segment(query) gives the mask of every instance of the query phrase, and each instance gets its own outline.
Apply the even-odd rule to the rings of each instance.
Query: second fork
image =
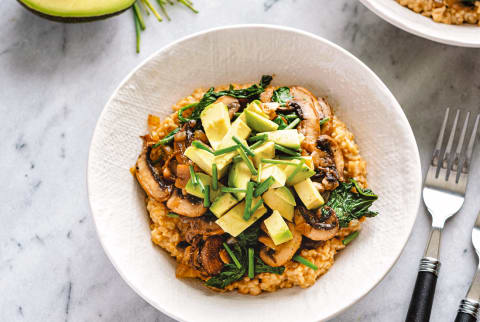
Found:
[[[429,239],[425,251],[424,256],[421,260],[419,270],[409,308],[406,319],[407,322],[425,322],[429,321],[440,265],[439,256],[441,232],[447,219],[457,213],[461,208],[464,202],[471,159],[476,138],[480,116],[477,116],[472,130],[467,148],[463,148],[466,134],[469,123],[470,113],[468,112],[458,140],[454,156],[451,155],[460,112],[458,109],[449,136],[446,147],[442,148],[450,109],[447,109],[429,168],[424,182],[423,195],[424,202],[432,218],[432,227]]]

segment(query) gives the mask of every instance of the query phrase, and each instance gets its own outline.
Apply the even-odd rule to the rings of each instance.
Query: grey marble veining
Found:
[[[138,56],[134,51],[134,34],[131,11],[109,20],[87,24],[67,25],[50,22],[34,16],[12,1],[0,1],[0,10],[4,15],[0,23],[0,179],[0,321],[173,321],[146,303],[125,284],[105,255],[98,241],[88,207],[85,177],[88,148],[95,122],[112,91],[127,73],[144,59],[167,43],[197,31],[217,26],[244,23],[266,23],[286,25],[312,32],[331,40],[352,52],[376,72],[401,103],[412,126],[419,146],[423,168],[427,166],[445,106],[460,107],[473,112],[480,112],[480,50],[451,47],[431,42],[406,33],[381,20],[355,0],[264,0],[223,1],[219,0],[196,0],[195,5],[202,11],[197,16],[178,6],[169,10],[173,22],[157,23],[151,15],[147,20],[148,28],[142,35],[142,52]],[[432,315],[432,321],[452,321],[459,301],[465,293],[474,271],[475,261],[470,241],[470,228],[479,209],[479,193],[480,157],[477,149],[471,184],[463,210],[448,223],[443,236],[442,259],[443,264]],[[398,262],[377,288],[333,321],[403,321],[408,305],[418,265],[427,236],[430,220],[422,207],[411,237]]]

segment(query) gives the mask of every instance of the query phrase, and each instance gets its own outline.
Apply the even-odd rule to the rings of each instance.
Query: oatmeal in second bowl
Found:
[[[466,47],[480,47],[480,1],[476,0],[369,0],[360,0],[364,5],[380,17],[390,23],[408,32],[418,36],[438,42],[450,45]]]
[[[90,203],[101,243],[118,272],[135,291],[156,308],[181,321],[315,321],[329,319],[357,301],[379,283],[398,258],[412,229],[419,203],[421,178],[418,152],[411,129],[398,103],[382,82],[360,61],[339,47],[321,38],[301,31],[273,26],[246,25],[209,30],[181,40],[161,50],[132,72],[113,94],[100,117],[91,144],[88,169],[88,184]],[[346,199],[357,201],[347,208]]]

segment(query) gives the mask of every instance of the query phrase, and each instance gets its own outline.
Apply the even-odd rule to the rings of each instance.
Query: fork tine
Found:
[[[447,108],[445,112],[444,120],[443,121],[438,139],[437,140],[432,160],[432,165],[436,167],[438,164],[439,158],[444,136],[450,108]]]
[[[470,114],[470,112],[467,112],[467,115],[465,119],[464,123],[459,140],[455,154],[455,156],[454,160],[452,164],[452,171],[457,171],[460,160],[460,156],[462,151],[464,141],[466,132],[468,126]]]
[[[450,155],[456,131],[460,110],[457,110],[453,125],[448,141],[447,146],[445,150],[443,159],[442,164],[442,168],[444,168],[448,170],[449,166]]]
[[[476,140],[480,118],[480,114],[478,114],[476,118],[475,122],[469,142],[466,153],[466,156],[465,161],[462,168],[462,172],[464,173],[468,173],[469,171],[470,164],[473,151]]]

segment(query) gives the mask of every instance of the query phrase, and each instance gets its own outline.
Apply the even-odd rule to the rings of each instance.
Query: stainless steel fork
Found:
[[[462,207],[465,197],[470,165],[478,129],[480,113],[476,118],[467,148],[463,149],[466,134],[469,123],[470,113],[467,113],[463,127],[460,134],[454,156],[452,152],[460,111],[457,110],[451,131],[445,149],[442,148],[450,110],[447,109],[429,168],[425,179],[423,191],[423,200],[432,218],[432,227],[424,255],[420,262],[419,270],[409,308],[406,319],[407,322],[424,322],[429,321],[440,265],[439,256],[441,232],[447,219],[457,213]]]
[[[480,309],[480,265],[479,265],[475,274],[471,285],[469,289],[465,298],[461,301],[455,321],[456,322],[476,322],[479,315]],[[477,255],[480,259],[480,214],[479,214],[474,225],[472,232],[472,243],[475,249]]]

